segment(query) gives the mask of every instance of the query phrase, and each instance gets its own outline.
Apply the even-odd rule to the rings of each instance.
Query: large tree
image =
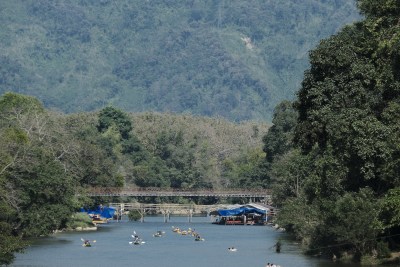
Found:
[[[8,93],[0,97],[0,183],[0,211],[1,244],[0,263],[10,263],[13,258],[13,252],[21,250],[26,244],[22,241],[24,237],[44,235],[62,227],[74,206],[72,201],[74,193],[74,185],[71,178],[65,170],[63,165],[56,155],[51,139],[50,120],[41,103],[35,98],[12,93]]]
[[[361,255],[370,253],[376,244],[376,238],[383,230],[390,231],[379,223],[380,200],[384,199],[388,190],[400,187],[400,115],[400,28],[399,24],[400,2],[392,0],[377,1],[359,0],[357,4],[366,19],[344,28],[340,33],[322,41],[317,48],[310,52],[310,69],[306,71],[295,105],[299,116],[294,135],[294,143],[303,151],[299,157],[312,157],[314,167],[308,171],[300,196],[304,201],[293,201],[289,195],[281,220],[295,229],[300,229],[301,225],[292,218],[283,216],[302,206],[306,211],[311,207],[316,211],[312,220],[315,225],[306,232],[297,231],[303,239],[307,236],[309,247],[315,248],[330,245],[330,249],[324,250],[339,253],[344,250],[352,250],[359,260]],[[399,203],[392,200],[397,196],[392,194],[390,202],[386,201],[392,205]],[[366,217],[371,224],[361,225]],[[391,222],[398,222],[394,219],[385,219]],[[387,211],[383,216],[391,216]]]

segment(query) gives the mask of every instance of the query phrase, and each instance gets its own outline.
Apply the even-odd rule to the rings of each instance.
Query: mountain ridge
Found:
[[[80,2],[76,0],[63,1],[31,0],[20,2],[8,0],[0,2],[0,20],[4,26],[0,31],[0,94],[9,91],[31,95],[39,98],[48,108],[57,109],[66,113],[97,110],[110,104],[129,112],[142,112],[147,111],[185,113],[206,116],[221,116],[233,121],[253,120],[270,120],[276,104],[285,99],[293,98],[301,82],[303,73],[308,65],[308,51],[316,45],[318,41],[333,34],[343,26],[360,18],[353,1],[341,0],[330,2],[310,0],[299,3],[293,0],[280,3],[272,1],[186,1],[113,1],[109,0]]]

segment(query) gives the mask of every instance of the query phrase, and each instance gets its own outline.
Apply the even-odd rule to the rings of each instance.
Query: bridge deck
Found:
[[[206,213],[220,209],[224,208],[228,205],[224,204],[204,205],[190,204],[186,204],[164,203],[158,204],[136,203],[109,203],[109,206],[115,207],[119,210],[123,209],[124,210],[136,210],[155,211],[161,213],[170,213],[186,211],[184,212],[188,213],[190,211],[194,213]]]
[[[171,189],[149,188],[89,188],[85,194],[87,196],[124,196],[143,197],[147,197],[151,196],[156,197],[174,197],[178,196],[189,197],[234,197],[261,198],[265,198],[269,199],[271,196],[271,191],[268,189],[260,190],[238,189],[216,190],[183,190]]]

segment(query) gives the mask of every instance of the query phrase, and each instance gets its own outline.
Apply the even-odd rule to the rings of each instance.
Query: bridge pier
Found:
[[[170,212],[171,211],[167,210],[163,213],[164,217],[164,222],[166,223],[170,221]]]
[[[188,222],[191,223],[192,221],[193,210],[191,207],[189,210]]]
[[[146,209],[142,208],[140,213],[141,215],[141,221],[143,224],[144,220],[145,210]]]

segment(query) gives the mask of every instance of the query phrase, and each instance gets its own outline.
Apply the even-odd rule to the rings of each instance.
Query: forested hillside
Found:
[[[46,107],[69,113],[73,112],[98,110],[109,104],[130,112],[152,111],[196,114],[210,116],[219,116],[236,121],[252,119],[270,120],[274,106],[284,99],[292,99],[299,88],[307,62],[308,51],[322,39],[336,32],[343,26],[360,18],[352,0],[321,1],[317,0],[288,0],[284,1],[232,0],[149,1],[113,0],[84,1],[74,0],[28,0],[24,1],[2,0],[0,7],[0,93],[11,91],[35,96],[43,102]]]

